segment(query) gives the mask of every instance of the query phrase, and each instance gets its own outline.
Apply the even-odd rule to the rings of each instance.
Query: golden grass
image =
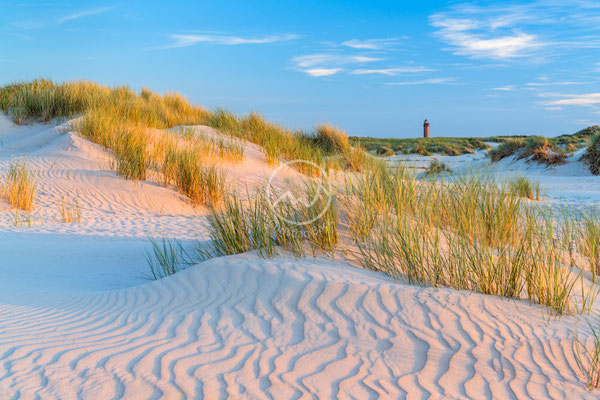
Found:
[[[4,193],[5,198],[13,208],[17,208],[29,212],[33,210],[36,185],[36,181],[29,170],[28,165],[22,162],[11,164],[5,178]]]
[[[59,212],[60,220],[64,223],[77,223],[81,222],[81,212],[77,198],[68,202],[65,198],[66,197],[62,197],[59,206]]]

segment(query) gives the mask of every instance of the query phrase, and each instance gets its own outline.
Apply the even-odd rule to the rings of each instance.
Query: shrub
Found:
[[[596,175],[600,175],[600,133],[595,133],[590,139],[585,153],[581,158],[588,167],[592,174]]]
[[[25,163],[19,162],[10,165],[5,182],[4,193],[6,199],[13,208],[17,208],[29,212],[31,212],[33,208],[36,185],[36,180],[32,177],[28,167]]]
[[[508,190],[513,194],[525,198],[532,200],[540,200],[540,187],[539,183],[533,183],[527,178],[523,176],[518,176],[509,181],[508,182]]]
[[[445,172],[452,173],[452,169],[448,167],[449,166],[445,163],[437,160],[432,160],[434,161],[431,161],[426,171],[425,170],[425,175],[437,175]]]
[[[396,155],[395,154],[395,152],[390,148],[386,146],[382,146],[376,150],[376,154],[387,157]]]
[[[490,150],[488,154],[492,162],[496,162],[502,160],[502,159],[516,154],[520,150],[524,147],[524,142],[520,139],[508,139],[497,147]]]
[[[348,137],[345,132],[338,128],[328,124],[321,124],[316,127],[316,144],[327,154],[347,153],[350,149],[350,145]]]

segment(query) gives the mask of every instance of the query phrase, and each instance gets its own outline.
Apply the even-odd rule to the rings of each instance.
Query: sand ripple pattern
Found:
[[[191,398],[428,398],[574,398],[593,397],[578,380],[569,337],[573,322],[567,318],[550,324],[541,308],[491,297],[448,290],[423,289],[393,282],[380,274],[359,270],[329,261],[261,260],[250,254],[211,260],[166,279],[132,288],[69,299],[55,304],[36,307],[0,305],[0,392],[18,398],[102,399]]]

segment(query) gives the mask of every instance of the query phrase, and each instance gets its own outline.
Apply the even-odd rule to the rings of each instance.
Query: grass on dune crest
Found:
[[[33,210],[36,185],[36,180],[32,175],[27,164],[20,162],[11,164],[5,178],[4,191],[4,197],[12,207],[29,212]]]
[[[575,312],[574,290],[579,275],[564,268],[572,262],[566,249],[571,245],[562,242],[570,237],[556,232],[555,224],[556,216],[543,208],[524,203],[504,186],[478,177],[468,176],[449,182],[417,182],[404,176],[386,173],[372,176],[359,182],[354,199],[362,215],[351,225],[359,252],[358,257],[363,266],[415,284],[457,288],[519,299],[524,298],[549,307],[558,315]]]
[[[586,151],[582,158],[584,162],[589,168],[592,174],[596,175],[600,175],[600,128],[598,128],[597,132],[590,137]]]
[[[88,138],[112,151],[115,156],[115,170],[127,179],[145,180],[151,170],[163,175],[160,180],[164,185],[173,184],[182,193],[193,196],[192,201],[213,205],[219,200],[215,196],[202,194],[195,186],[209,186],[208,193],[214,193],[213,189],[222,186],[222,176],[214,173],[212,165],[221,160],[240,162],[243,158],[244,145],[241,139],[256,143],[264,149],[267,160],[272,163],[295,160],[306,160],[328,169],[350,169],[358,171],[370,167],[375,162],[359,148],[351,147],[344,132],[328,125],[321,125],[313,132],[293,131],[267,121],[260,114],[252,113],[242,117],[221,109],[210,111],[191,104],[177,93],[158,95],[145,88],[138,93],[126,87],[108,87],[85,81],[68,82],[60,84],[43,79],[28,82],[16,83],[0,88],[0,108],[19,124],[35,121],[48,121],[54,118],[68,118],[79,116],[73,127]],[[164,130],[172,127],[203,124],[215,128],[229,136],[221,139],[214,139],[197,135],[189,137],[170,131],[157,135],[156,129]],[[170,135],[184,138],[199,160],[191,162],[187,150],[181,148]],[[293,165],[307,175],[319,174],[319,170],[305,163]],[[201,171],[199,183],[190,182],[189,174]],[[189,171],[179,170],[182,168],[193,168]]]
[[[496,162],[502,159],[513,155],[520,159],[526,159],[530,161],[549,166],[562,164],[566,163],[566,159],[571,156],[569,152],[570,147],[559,146],[559,142],[555,139],[551,139],[539,136],[532,136],[525,138],[508,139],[499,145],[497,148],[490,150],[488,154],[492,162]]]
[[[273,257],[281,247],[297,256],[304,256],[306,246],[311,245],[313,256],[317,252],[333,253],[341,243],[340,236],[352,239],[356,258],[365,268],[383,272],[397,279],[424,286],[447,287],[518,299],[528,299],[532,302],[547,306],[556,316],[588,310],[598,289],[584,287],[582,275],[566,266],[597,272],[593,268],[600,256],[597,248],[585,248],[586,244],[596,243],[600,229],[594,221],[554,213],[546,208],[524,201],[506,185],[479,175],[458,176],[451,180],[419,181],[403,169],[392,170],[382,167],[346,179],[346,183],[335,191],[335,205],[324,216],[308,226],[289,225],[281,216],[306,218],[306,214],[298,214],[298,207],[281,205],[276,213],[260,192],[243,200],[236,196],[226,198],[224,207],[211,216],[211,234],[217,255],[229,255],[255,250],[264,257]],[[573,251],[586,255],[585,259],[574,261]],[[298,188],[310,194],[309,188]]]

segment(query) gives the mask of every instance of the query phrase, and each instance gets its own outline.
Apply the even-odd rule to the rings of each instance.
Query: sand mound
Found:
[[[207,209],[190,206],[180,194],[154,183],[125,181],[112,171],[110,154],[72,132],[46,125],[15,127],[0,116],[0,175],[16,160],[26,158],[38,180],[34,227],[17,227],[12,222],[8,205],[0,201],[0,337],[0,394],[16,398],[271,398],[514,398],[572,398],[593,397],[579,380],[571,349],[573,332],[590,317],[550,319],[543,308],[493,297],[442,289],[424,289],[395,282],[381,274],[360,270],[326,258],[299,260],[281,258],[266,261],[249,254],[211,260],[160,281],[150,282],[141,278],[146,269],[143,251],[148,249],[147,236],[207,240]],[[275,167],[266,164],[260,148],[248,143],[242,164],[225,166],[231,186],[263,184]],[[67,225],[57,221],[57,204],[63,196],[80,200],[83,222]],[[216,135],[207,127],[193,127]]]
[[[260,260],[250,254],[208,261],[169,278],[136,287],[69,299],[52,305],[33,307],[1,306],[0,357],[0,385],[2,392],[42,398],[250,398],[315,396],[321,398],[419,398],[431,395],[440,398],[557,398],[590,396],[576,377],[566,321],[547,323],[541,308],[489,297],[448,290],[422,289],[393,282],[379,274],[363,271],[328,261]]]

